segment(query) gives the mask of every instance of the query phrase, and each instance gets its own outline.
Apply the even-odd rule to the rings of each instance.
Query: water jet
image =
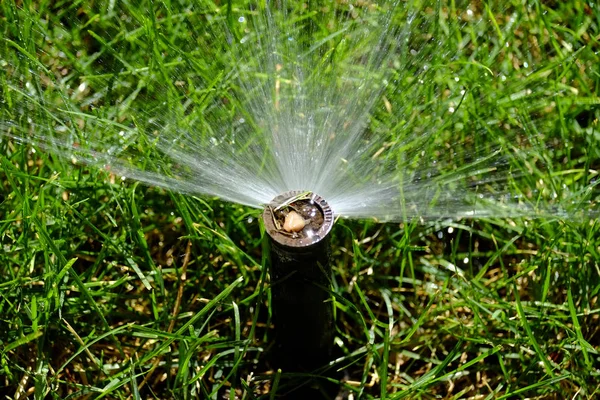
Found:
[[[309,373],[325,365],[332,360],[334,328],[333,321],[333,308],[329,289],[331,272],[330,259],[330,234],[334,221],[333,212],[326,200],[312,192],[288,191],[276,197],[266,206],[262,216],[270,245],[270,266],[273,320],[275,325],[275,338],[272,351],[274,367],[284,372]],[[298,225],[288,224],[292,218],[303,222]],[[285,229],[300,227],[302,229]]]

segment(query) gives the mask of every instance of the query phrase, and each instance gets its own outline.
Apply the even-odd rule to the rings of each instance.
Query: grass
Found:
[[[456,218],[456,204],[441,198],[433,220],[383,224],[366,221],[339,220],[333,232],[333,291],[336,314],[336,344],[344,355],[337,365],[345,370],[342,393],[349,398],[482,398],[596,398],[600,392],[600,226],[597,219],[597,173],[599,165],[600,9],[583,1],[533,2],[512,0],[499,8],[491,2],[472,2],[474,23],[468,23],[466,2],[442,2],[417,16],[414,47],[423,51],[407,68],[419,69],[425,61],[434,67],[425,86],[400,71],[373,109],[369,133],[401,137],[405,129],[434,133],[422,159],[438,158],[438,167],[426,167],[450,187],[479,169],[477,161],[493,149],[491,143],[512,144],[494,169],[512,172],[513,178],[489,184],[485,194],[517,193],[554,211],[569,204],[568,213],[537,218]],[[50,154],[48,148],[64,153],[57,142],[35,147],[5,135],[0,141],[0,243],[0,393],[9,398],[272,398],[279,380],[264,362],[272,334],[267,264],[259,210],[120,180],[114,173]],[[210,136],[211,122],[233,120],[232,108],[211,108],[214,99],[230,98],[226,66],[233,62],[224,46],[224,34],[205,20],[218,6],[205,0],[189,8],[167,1],[149,3],[89,2],[60,3],[3,1],[0,5],[0,103],[0,127],[2,134],[33,137],[35,142],[63,124],[80,137],[119,143],[119,131],[148,125],[149,116],[165,119],[163,102],[171,106],[177,124],[193,126]],[[346,16],[348,6],[342,1],[308,16],[320,28],[312,33],[327,42],[331,13]],[[145,142],[127,144],[136,164],[156,162]],[[393,153],[387,156],[417,170],[424,166],[417,156]],[[184,94],[173,73],[193,89]],[[431,37],[442,38],[443,46],[432,45]],[[242,7],[234,4],[226,19]],[[459,155],[443,150],[455,146]],[[553,190],[562,202],[553,203]]]

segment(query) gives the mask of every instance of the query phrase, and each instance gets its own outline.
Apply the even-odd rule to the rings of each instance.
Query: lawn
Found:
[[[333,367],[342,371],[341,396],[354,399],[454,398],[595,398],[600,396],[600,241],[598,172],[600,168],[600,8],[592,1],[385,1],[227,2],[129,1],[61,2],[4,0],[0,7],[0,393],[8,398],[275,399],[287,390],[267,360],[273,337],[268,252],[260,208],[289,179],[334,201],[341,215],[332,232],[332,302],[335,309],[335,343],[340,355]],[[272,145],[273,128],[281,129],[281,145],[299,149],[297,158],[287,149],[281,159],[261,149]],[[291,141],[295,131],[312,142]]]

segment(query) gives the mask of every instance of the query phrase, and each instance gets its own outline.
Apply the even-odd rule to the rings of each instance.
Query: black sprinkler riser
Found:
[[[280,368],[284,372],[310,372],[327,364],[332,358],[334,332],[333,319],[333,306],[329,289],[331,285],[330,246],[329,234],[333,225],[333,212],[325,200],[317,195],[310,195],[309,206],[315,205],[322,215],[322,223],[318,229],[309,230],[309,236],[303,237],[286,232],[276,226],[272,212],[290,199],[305,193],[301,191],[290,191],[275,198],[263,213],[263,219],[270,241],[272,311],[276,334],[273,356],[274,368]]]

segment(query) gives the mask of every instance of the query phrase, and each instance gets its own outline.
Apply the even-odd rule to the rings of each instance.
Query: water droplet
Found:
[[[247,223],[249,223],[249,224],[253,222],[254,221],[253,216],[252,218],[251,216],[247,218]]]
[[[468,256],[467,258],[466,256],[463,260],[464,265],[465,264],[468,264],[469,260]]]
[[[241,16],[238,18],[238,22],[243,23],[245,22],[245,18],[242,16]]]

